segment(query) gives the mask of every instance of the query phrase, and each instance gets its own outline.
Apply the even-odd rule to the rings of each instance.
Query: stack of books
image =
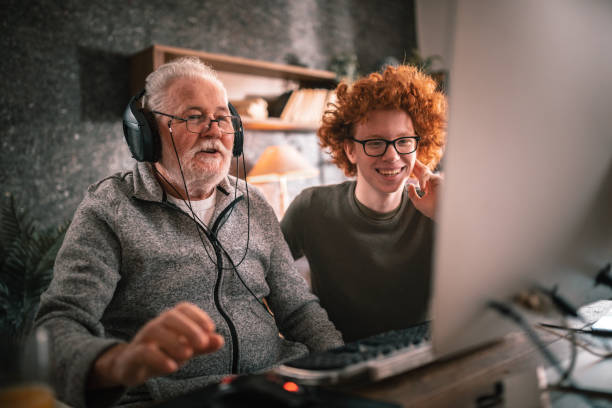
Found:
[[[328,108],[328,104],[334,102],[335,98],[335,91],[327,89],[311,89],[305,88],[292,91],[280,115],[281,120],[287,122],[312,123],[320,123],[324,112]]]

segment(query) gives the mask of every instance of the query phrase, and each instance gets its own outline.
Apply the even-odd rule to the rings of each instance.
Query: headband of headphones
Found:
[[[139,106],[139,100],[146,94],[144,89],[131,98],[123,114],[123,129],[125,138],[134,159],[143,162],[157,162],[161,156],[161,141],[157,124],[153,114],[150,111]],[[242,122],[237,111],[231,103],[227,103],[231,115],[238,116],[239,128],[234,131],[234,143],[232,153],[234,157],[239,157],[243,151],[244,132]]]

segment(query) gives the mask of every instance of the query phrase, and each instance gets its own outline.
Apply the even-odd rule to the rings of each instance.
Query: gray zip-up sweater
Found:
[[[137,163],[132,171],[113,175],[91,186],[76,212],[56,260],[53,281],[42,297],[36,324],[50,331],[55,387],[59,398],[72,406],[125,404],[165,400],[218,380],[226,374],[253,372],[305,354],[310,350],[326,349],[342,344],[341,335],[335,328],[304,280],[292,266],[293,261],[273,211],[260,194],[250,188],[247,201],[244,182],[239,182],[237,192],[234,187],[235,178],[228,176],[218,187],[215,210],[210,226],[213,245],[190,217],[167,200],[148,163]],[[122,341],[129,341],[144,324],[181,301],[188,301],[196,304],[210,315],[225,340],[223,348],[213,353],[195,357],[173,374],[148,380],[144,386],[123,390],[86,391],[87,376],[96,358],[108,348]],[[257,301],[266,297],[274,317]]]

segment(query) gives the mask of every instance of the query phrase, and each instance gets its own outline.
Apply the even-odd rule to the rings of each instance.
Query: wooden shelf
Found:
[[[334,72],[307,68],[244,58],[161,45],[153,45],[132,57],[131,70],[131,82],[132,94],[143,88],[146,76],[161,65],[176,58],[187,56],[196,56],[213,67],[216,71],[243,74],[296,81],[305,86],[316,86],[322,84],[332,88],[336,83],[336,76]]]
[[[274,131],[297,132],[316,132],[320,125],[320,123],[287,122],[276,118],[269,118],[265,120],[256,120],[245,118],[243,118],[243,123],[245,130],[264,131]]]
[[[146,76],[163,64],[177,58],[188,56],[194,56],[199,58],[216,70],[220,80],[224,83],[230,100],[238,100],[248,96],[256,95],[261,96],[277,96],[289,90],[306,87],[311,88],[322,88],[333,89],[338,82],[334,72],[244,58],[156,44],[134,55],[131,59],[130,85],[132,94],[138,93],[144,86]],[[245,130],[260,131],[313,132],[319,127],[319,123],[302,123],[284,122],[277,118],[271,118],[264,120],[256,120],[244,118]]]

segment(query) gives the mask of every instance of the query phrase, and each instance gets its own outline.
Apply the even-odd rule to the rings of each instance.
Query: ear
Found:
[[[347,157],[352,164],[356,164],[355,149],[355,144],[352,140],[348,139],[344,139],[343,144],[344,151]]]

